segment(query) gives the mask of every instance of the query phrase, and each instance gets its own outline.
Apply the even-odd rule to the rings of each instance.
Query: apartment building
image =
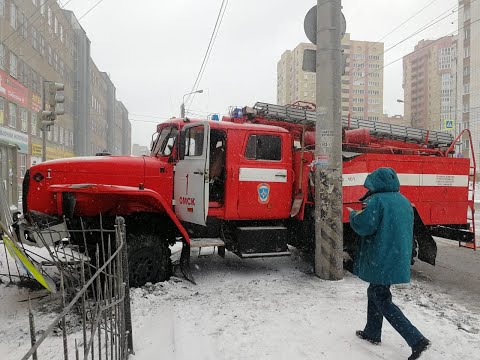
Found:
[[[456,39],[453,35],[435,40],[422,40],[415,46],[414,51],[403,58],[404,117],[410,119],[413,127],[435,130],[448,131],[450,126],[446,126],[446,121],[455,120],[456,103],[455,98],[456,78],[455,73]]]
[[[457,110],[455,114],[457,122],[457,132],[468,127],[472,133],[473,146],[477,160],[480,154],[480,2],[473,0],[459,0],[458,25],[459,29],[458,34],[458,47],[456,61],[456,80],[457,86],[456,103]],[[469,138],[465,136],[462,145],[462,151],[465,156],[470,156],[470,143]]]
[[[383,72],[384,62],[383,57],[384,43],[352,40],[347,33],[342,40],[342,46],[346,55],[346,67],[345,74],[342,78],[342,116],[346,116],[350,113],[352,118],[368,119],[377,121],[383,119]],[[288,50],[283,53],[277,65],[277,103],[281,105],[291,104],[297,101],[316,102],[316,74],[303,71],[302,67],[304,50],[309,49],[316,50],[315,45],[308,43],[301,43],[293,50]]]
[[[99,149],[107,149],[106,102],[102,92],[105,87],[103,77],[94,64],[90,56],[90,41],[73,13],[62,9],[56,1],[36,0],[0,0],[0,181],[11,185],[8,191],[9,202],[13,204],[21,190],[21,183],[27,169],[32,165],[41,161],[43,151],[40,112],[43,108],[44,90],[47,82],[64,83],[65,114],[58,117],[55,123],[46,133],[46,160],[82,155],[92,155]],[[122,141],[130,141],[131,134],[124,134]],[[120,149],[130,149],[130,144],[120,144]],[[90,146],[90,134],[93,134],[95,147]],[[125,131],[131,131],[131,127],[125,124]]]

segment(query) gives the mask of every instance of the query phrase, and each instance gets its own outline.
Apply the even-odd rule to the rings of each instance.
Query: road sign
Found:
[[[444,120],[444,130],[454,130],[455,128],[455,121],[453,120]]]
[[[317,36],[317,7],[316,5],[308,11],[304,21],[304,27],[305,33],[308,39],[314,44],[316,44]],[[346,29],[346,20],[342,12],[341,14],[341,39],[345,35]]]

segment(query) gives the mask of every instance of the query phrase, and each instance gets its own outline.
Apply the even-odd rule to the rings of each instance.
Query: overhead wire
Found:
[[[357,78],[354,78],[354,81],[363,79],[370,75],[380,71],[389,66],[403,59],[406,56],[403,56],[399,58],[386,64],[378,69],[366,73],[362,76]],[[432,41],[417,49],[415,50],[417,51],[421,50],[434,44],[446,37],[449,36],[453,35],[461,30],[465,28],[465,26],[461,27],[456,30],[437,39]],[[480,21],[480,19],[478,19],[468,24],[468,27],[469,26],[479,21]],[[477,0],[472,0],[475,1]]]
[[[195,94],[192,94],[193,93],[198,90],[199,85],[207,64],[216,39],[227,7],[229,0],[222,0],[222,1],[215,23],[214,28],[210,37],[209,43],[203,59],[201,65],[200,69],[198,73],[190,94],[189,94],[187,98],[186,103],[191,99],[190,104],[191,107]]]
[[[412,15],[400,24],[393,29],[388,33],[378,40],[375,42],[377,43],[382,41],[399,29],[404,25],[417,16],[426,9],[439,0],[432,0],[432,1],[422,8],[417,11]],[[372,45],[367,45],[366,49],[364,51],[361,55],[365,55],[368,51]],[[354,69],[352,68],[349,72],[349,75]]]
[[[226,2],[220,21],[220,23],[221,24],[227,8],[229,0],[226,0]],[[215,43],[217,37],[219,32],[220,25],[219,25],[215,34],[214,40],[213,43]],[[199,82],[199,84],[203,76],[206,69],[206,67],[205,65],[201,74]],[[191,101],[189,106],[191,106],[195,98],[196,94],[197,93],[193,93]],[[208,61],[212,52],[213,47],[213,45],[208,54],[207,61],[208,64]],[[200,85],[197,85],[197,89],[198,87]]]
[[[423,26],[410,35],[404,38],[384,51],[377,55],[381,56],[393,49],[404,42],[426,30],[434,25],[435,25],[459,11],[458,9],[451,13],[452,9],[450,9],[431,21],[426,25]],[[354,77],[353,81],[359,80],[364,78],[381,70],[389,65],[384,65],[384,66],[370,72],[366,72],[365,75],[358,77]],[[352,67],[349,74],[353,71],[359,69]],[[446,16],[442,16],[447,12],[450,12]],[[450,35],[446,35],[442,37],[449,36]],[[441,40],[440,38],[435,41]],[[472,0],[475,1],[477,0]]]

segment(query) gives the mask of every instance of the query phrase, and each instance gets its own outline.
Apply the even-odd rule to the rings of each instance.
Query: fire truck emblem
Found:
[[[260,204],[267,204],[269,201],[270,190],[270,186],[268,184],[264,183],[258,185],[257,189],[258,191],[258,200]]]

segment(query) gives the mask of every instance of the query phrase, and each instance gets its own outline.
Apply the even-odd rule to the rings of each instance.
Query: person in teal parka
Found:
[[[413,350],[409,360],[417,359],[430,345],[430,341],[419,332],[392,301],[390,286],[394,284],[409,283],[412,251],[413,229],[414,216],[412,205],[400,192],[400,183],[396,172],[390,168],[379,168],[367,176],[364,185],[368,190],[367,194],[361,199],[365,207],[360,211],[350,210],[350,224],[352,228],[360,237],[357,254],[354,264],[354,273],[361,279],[370,283],[367,292],[368,297],[367,322],[365,329],[356,332],[357,336],[374,344],[380,344],[383,319],[385,317],[395,329],[406,341]]]

